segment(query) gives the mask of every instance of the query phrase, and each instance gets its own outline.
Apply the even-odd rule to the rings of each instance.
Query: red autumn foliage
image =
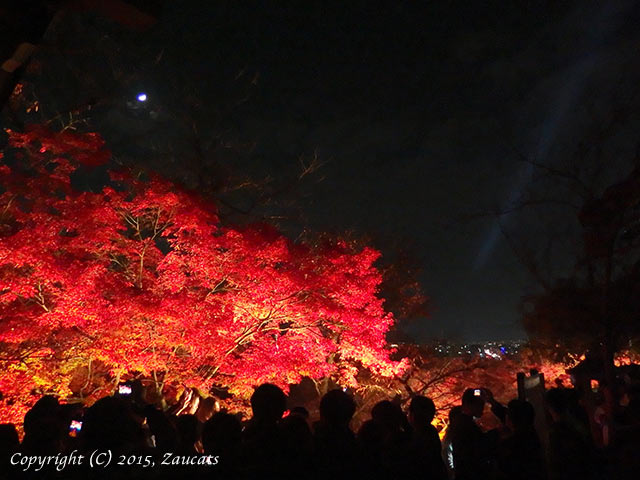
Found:
[[[273,382],[285,388],[305,376],[316,378],[331,376],[344,385],[355,385],[359,367],[389,377],[403,370],[405,363],[390,361],[384,338],[393,321],[377,294],[382,274],[373,266],[380,253],[370,248],[356,249],[346,242],[328,242],[321,245],[296,244],[265,224],[239,228],[221,225],[213,204],[158,177],[143,182],[124,173],[111,173],[111,182],[98,193],[73,191],[70,177],[78,164],[100,165],[110,158],[97,134],[53,133],[38,126],[25,133],[9,132],[11,156],[0,169],[0,307],[0,417],[4,421],[20,421],[25,409],[44,393],[81,396],[90,400],[116,386],[117,381],[138,376],[153,379],[159,392],[181,385],[206,389],[216,385],[240,399],[249,397],[255,384]],[[78,386],[78,372],[91,371],[91,365],[100,365],[110,378],[109,388],[95,388],[88,377],[85,392],[70,391],[70,382]]]

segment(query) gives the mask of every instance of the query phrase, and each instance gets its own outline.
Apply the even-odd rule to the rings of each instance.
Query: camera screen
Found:
[[[120,385],[118,391],[119,394],[123,395],[127,395],[131,394],[131,386],[125,385]]]
[[[70,424],[70,430],[79,431],[81,430],[82,426],[82,422],[77,420],[72,420]]]

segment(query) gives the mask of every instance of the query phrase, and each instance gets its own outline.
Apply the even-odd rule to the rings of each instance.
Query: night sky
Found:
[[[67,18],[48,35],[52,46],[112,41],[119,45],[120,81],[72,84],[73,54],[33,82],[60,80],[76,97],[99,99],[91,120],[112,144],[117,157],[145,157],[139,161],[153,166],[154,156],[142,147],[169,135],[182,146],[174,151],[189,158],[189,145],[170,121],[187,103],[197,105],[202,137],[210,134],[248,147],[243,155],[224,160],[231,168],[284,177],[299,166],[299,159],[317,155],[323,165],[295,203],[304,221],[281,226],[293,235],[301,228],[368,235],[385,255],[404,245],[419,259],[425,293],[431,298],[431,317],[406,328],[415,341],[438,337],[473,340],[527,338],[518,318],[520,297],[538,288],[505,239],[501,229],[536,253],[555,240],[548,261],[548,274],[563,275],[572,263],[578,231],[575,212],[557,202],[511,212],[514,206],[534,198],[575,199],[568,186],[546,178],[523,157],[560,168],[581,164],[596,187],[604,187],[629,170],[637,140],[638,108],[602,142],[606,162],[575,155],[581,145],[590,143],[615,112],[640,103],[634,92],[640,83],[640,1],[461,2],[249,2],[169,1],[152,32],[123,34],[100,18],[80,27],[81,16]],[[138,91],[146,91],[159,116],[142,118],[125,107]],[[189,176],[189,162],[176,162],[170,168]],[[92,69],[99,73],[106,62],[97,54]],[[40,55],[45,63],[59,54],[51,50]],[[67,25],[80,34],[64,36]],[[189,83],[188,89],[176,90],[175,83]],[[133,129],[138,150],[130,149]],[[246,82],[250,87],[246,96],[240,86]],[[511,211],[496,218],[495,210]]]

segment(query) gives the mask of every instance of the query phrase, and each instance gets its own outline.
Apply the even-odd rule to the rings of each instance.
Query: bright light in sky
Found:
[[[139,95],[138,93],[137,100],[140,102],[145,102],[147,99],[147,95],[144,93],[140,93]]]

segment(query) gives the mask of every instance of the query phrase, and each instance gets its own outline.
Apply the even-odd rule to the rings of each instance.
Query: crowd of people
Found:
[[[406,412],[396,403],[385,399],[374,406],[368,419],[355,432],[351,426],[356,404],[351,395],[341,389],[331,390],[322,397],[319,406],[319,419],[313,423],[305,407],[291,407],[284,392],[274,384],[264,384],[256,388],[251,398],[252,417],[243,423],[238,416],[216,409],[212,400],[199,406],[197,413],[184,408],[165,411],[122,394],[103,398],[85,411],[80,406],[61,404],[53,396],[42,397],[24,417],[24,437],[21,443],[14,424],[1,424],[0,432],[3,478],[87,478],[229,478],[351,478],[460,480],[477,479],[569,480],[610,478],[615,479],[638,478],[640,465],[640,419],[637,395],[626,392],[616,411],[616,435],[605,448],[593,441],[587,414],[574,390],[556,388],[546,392],[546,412],[549,427],[544,438],[536,429],[536,411],[530,402],[516,399],[504,406],[495,400],[488,389],[470,389],[464,392],[460,404],[450,410],[448,427],[442,441],[432,422],[436,413],[434,401],[419,395],[411,399]],[[501,426],[485,432],[477,423],[488,405]]]

